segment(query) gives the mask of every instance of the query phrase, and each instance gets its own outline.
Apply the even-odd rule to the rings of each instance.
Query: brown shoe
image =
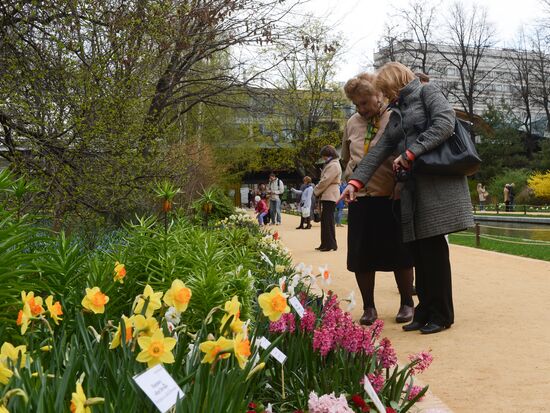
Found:
[[[399,310],[399,311],[396,316],[396,322],[399,323],[404,323],[412,321],[414,313],[414,307],[413,307],[406,305],[402,305]]]
[[[365,325],[369,326],[372,325],[377,318],[377,313],[376,309],[371,307],[372,308],[369,308],[365,309],[363,314],[359,321],[361,325]]]

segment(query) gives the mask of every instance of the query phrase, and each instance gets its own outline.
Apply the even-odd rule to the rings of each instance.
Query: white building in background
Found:
[[[518,87],[515,80],[516,76],[512,61],[516,51],[509,49],[486,48],[479,64],[477,78],[482,79],[476,86],[476,90],[480,92],[474,104],[474,111],[476,115],[481,115],[487,110],[489,103],[500,109],[511,109],[512,114],[521,122],[525,116],[523,104],[520,99]],[[456,48],[441,44],[431,44],[426,55],[426,71],[432,81],[438,84],[456,109],[464,110],[458,99],[453,95],[453,91],[460,95],[459,89],[461,82],[459,70],[443,57],[443,54],[449,56],[456,52]],[[374,67],[378,68],[392,59],[400,62],[408,66],[414,71],[421,71],[421,56],[419,44],[408,40],[400,40],[394,44],[393,50],[388,47],[384,47],[374,53]],[[544,119],[542,123],[546,124],[544,109],[533,104],[531,109],[533,121]],[[537,86],[532,84],[532,88]]]

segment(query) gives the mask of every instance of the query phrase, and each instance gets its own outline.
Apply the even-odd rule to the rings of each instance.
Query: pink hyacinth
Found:
[[[312,308],[307,308],[304,313],[304,315],[300,322],[300,331],[309,333],[314,331],[316,322],[317,320],[316,314],[310,309]]]
[[[397,357],[394,349],[391,342],[388,338],[384,338],[380,341],[380,345],[377,352],[378,358],[383,368],[389,369],[396,365],[397,365]]]
[[[319,397],[315,392],[311,392],[309,398],[308,403],[309,413],[354,413],[354,411],[350,408],[344,395],[340,395],[337,399],[334,393],[327,395],[323,395]]]
[[[433,357],[430,352],[423,351],[417,354],[409,355],[409,360],[413,363],[417,362],[411,369],[411,374],[414,375],[419,374],[423,372],[430,366],[433,361]]]
[[[272,333],[282,333],[287,332],[294,333],[296,328],[295,323],[295,318],[293,313],[287,313],[282,315],[278,321],[274,322],[270,322],[269,331]]]
[[[372,355],[375,351],[373,335],[379,334],[379,330],[383,324],[379,323],[375,326],[376,330],[374,332],[354,322],[350,313],[343,311],[339,306],[337,296],[331,293],[326,298],[321,317],[321,323],[314,332],[313,339],[313,344],[314,350],[319,351],[322,356],[326,356],[329,352],[340,348],[345,350],[350,353],[354,353],[363,352],[368,355]]]
[[[420,386],[415,385],[411,386],[408,386],[407,389],[409,392],[408,401],[412,400],[418,396],[418,394],[424,389]],[[423,395],[418,401],[421,401],[424,397]]]
[[[379,393],[383,388],[385,383],[385,379],[384,374],[380,371],[381,372],[373,373],[369,373],[367,376],[372,386],[376,393]]]
[[[370,326],[369,330],[372,334],[372,338],[374,341],[378,340],[384,327],[384,321],[380,319],[378,319]]]

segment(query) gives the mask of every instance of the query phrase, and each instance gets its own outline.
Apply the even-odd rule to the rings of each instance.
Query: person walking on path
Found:
[[[383,162],[370,179],[367,188],[361,189],[357,194],[357,201],[349,204],[348,211],[348,247],[347,266],[349,271],[354,273],[363,299],[363,314],[360,320],[360,324],[371,325],[378,317],[374,299],[375,276],[376,271],[393,271],[395,279],[400,295],[400,305],[396,318],[397,323],[411,322],[414,313],[413,290],[413,261],[409,248],[402,242],[399,221],[400,206],[392,166],[394,157],[390,156]],[[366,153],[378,144],[390,116],[383,101],[383,96],[374,86],[374,75],[365,73],[348,81],[344,88],[347,97],[355,104],[357,111],[348,121],[344,133],[342,144],[342,159],[344,168],[344,179],[349,179]]]
[[[419,302],[415,310],[413,321],[402,328],[406,331],[420,330],[424,334],[436,333],[450,327],[454,322],[451,273],[448,244],[445,239],[445,234],[461,231],[474,226],[471,201],[466,176],[446,176],[422,174],[414,171],[414,160],[440,145],[454,133],[455,113],[451,105],[437,86],[431,83],[423,85],[409,68],[397,62],[386,63],[377,73],[375,84],[389,100],[392,111],[381,141],[362,159],[342,196],[349,201],[353,201],[358,190],[368,185],[370,179],[378,168],[391,153],[399,154],[393,164],[397,176],[406,181],[401,191],[401,224],[404,241],[410,243],[416,270],[416,286]]]
[[[284,193],[284,184],[274,173],[270,173],[268,188],[268,192],[270,199],[269,204],[271,224],[276,225],[281,225],[281,200],[280,196]]]
[[[510,207],[510,184],[506,184],[505,186],[504,184],[504,189],[502,192],[504,199],[505,210],[506,212],[510,212],[512,210]]]
[[[311,223],[313,188],[312,179],[308,176],[303,177],[303,184],[299,190],[294,189],[296,188],[291,188],[292,193],[300,196],[299,208],[300,218],[300,225],[295,229],[311,229]]]
[[[342,172],[337,153],[334,147],[330,145],[326,145],[321,150],[320,155],[324,161],[324,165],[319,183],[314,189],[314,193],[321,203],[321,245],[315,249],[325,252],[333,250],[337,251],[337,245],[335,231],[335,206],[340,197],[340,193],[339,186]]]
[[[343,217],[343,213],[345,206],[345,202],[341,199],[336,205],[335,218],[336,226],[339,227],[343,227],[342,222]],[[339,186],[340,195],[342,193],[347,185],[347,183],[343,181]]]
[[[264,199],[257,195],[255,198],[256,205],[255,209],[259,226],[264,226],[264,218],[267,214],[268,212],[268,208],[266,203]]]
[[[485,203],[489,194],[486,190],[485,186],[482,185],[482,183],[478,183],[477,186],[477,190],[479,201],[479,209],[480,211],[484,211],[485,207]]]

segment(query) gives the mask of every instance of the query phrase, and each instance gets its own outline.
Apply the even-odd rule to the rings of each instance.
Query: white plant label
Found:
[[[297,297],[294,296],[289,299],[289,302],[301,319],[302,318],[303,318],[305,311],[305,309],[297,298]]]
[[[285,354],[276,347],[275,347],[271,350],[270,355],[273,357],[281,364],[282,364],[286,361],[287,357]],[[266,350],[271,344],[271,343],[267,338],[263,337],[262,336],[259,340],[259,344],[262,349]]]
[[[381,413],[385,413],[386,412],[385,408],[371,384],[367,376],[365,374],[364,379],[364,389],[371,399],[375,405],[376,409]]]
[[[159,364],[132,378],[145,393],[155,405],[161,413],[166,413],[176,404],[177,400],[184,397],[184,393],[167,371],[162,364]]]

